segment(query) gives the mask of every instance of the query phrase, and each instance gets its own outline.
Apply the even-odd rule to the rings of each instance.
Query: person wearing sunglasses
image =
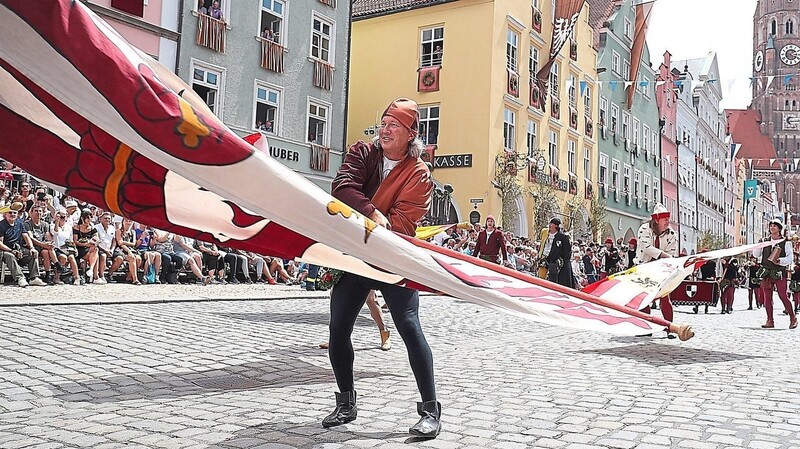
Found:
[[[9,267],[12,275],[18,286],[23,287],[30,285],[43,286],[48,285],[39,278],[38,253],[34,247],[29,233],[25,231],[23,222],[17,219],[19,213],[24,207],[21,201],[13,204],[3,212],[3,219],[0,223],[0,263]],[[20,265],[27,264],[29,272],[30,282],[26,279]]]

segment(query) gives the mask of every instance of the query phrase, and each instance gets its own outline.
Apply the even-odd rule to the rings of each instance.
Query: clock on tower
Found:
[[[780,58],[783,63],[787,65],[793,66],[800,63],[800,47],[794,44],[787,44],[781,49],[780,54]]]
[[[755,72],[759,72],[763,69],[764,63],[764,55],[763,51],[759,50],[760,51],[757,51],[754,57],[754,70]]]

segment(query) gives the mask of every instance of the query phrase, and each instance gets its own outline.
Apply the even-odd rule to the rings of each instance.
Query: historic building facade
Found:
[[[672,70],[671,55],[668,51],[663,54],[663,59],[658,69],[655,91],[660,118],[661,168],[663,203],[671,215],[670,226],[680,233],[679,193],[678,184],[678,168],[677,123],[678,96],[676,92],[675,82],[679,75]],[[679,252],[683,249],[679,242]]]
[[[220,0],[220,11],[211,10],[212,0],[183,1],[182,26],[185,35],[181,41],[177,73],[209,106],[224,123],[240,135],[262,132],[268,138],[270,155],[327,191],[340,163],[345,144],[344,128],[347,94],[350,2],[331,0],[298,1],[282,0],[242,1]]]
[[[599,103],[599,194],[605,199],[608,211],[606,228],[602,237],[622,238],[627,241],[635,235],[641,223],[649,217],[656,203],[662,201],[661,181],[660,118],[656,100],[656,73],[650,66],[650,54],[645,42],[639,55],[633,50],[637,26],[637,8],[632,0],[617,1],[589,0],[588,4],[597,6],[591,22],[598,39],[598,80],[601,84]]]
[[[588,199],[596,192],[597,140],[597,116],[596,53],[592,45],[593,33],[588,24],[589,6],[583,5],[574,29],[549,70],[546,97],[534,87],[537,72],[549,61],[555,1],[477,0],[429,1],[409,0],[386,2],[356,0],[353,6],[352,61],[347,133],[349,142],[373,137],[384,107],[393,99],[404,95],[418,102],[421,113],[420,134],[426,143],[436,185],[432,218],[435,222],[478,221],[493,213],[505,228],[522,235],[535,235],[542,223],[557,215],[577,238],[587,237]]]
[[[762,131],[771,138],[781,166],[781,174],[773,179],[776,183],[776,196],[783,209],[794,215],[800,212],[800,173],[798,169],[800,154],[800,93],[797,88],[800,83],[800,18],[797,3],[791,0],[759,0],[754,17],[753,44],[753,106],[762,116]],[[795,217],[793,225],[797,226],[800,222]]]
[[[697,141],[696,137],[699,118],[693,109],[693,97],[691,87],[694,80],[693,75],[684,68],[673,67],[673,72],[676,78],[675,82],[677,97],[676,128],[676,141],[678,153],[678,195],[680,250],[693,255],[698,251],[697,242],[699,236],[698,227],[698,214],[697,175],[699,163],[697,157]]]

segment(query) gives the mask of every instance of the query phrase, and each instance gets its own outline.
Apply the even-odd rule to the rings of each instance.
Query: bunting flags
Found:
[[[548,59],[542,66],[535,76],[537,85],[539,89],[541,97],[540,105],[543,112],[545,109],[546,99],[548,90],[549,74],[556,57],[562,48],[572,35],[581,10],[585,0],[554,0],[554,20],[550,51]]]
[[[631,59],[629,76],[628,81],[632,83],[636,82],[641,64],[649,17],[651,12],[654,1],[647,2],[635,5],[635,17],[633,41],[631,52]],[[626,83],[627,95],[627,106],[629,110],[632,108],[634,96],[634,88]]]
[[[0,116],[7,134],[0,142],[0,155],[41,179],[62,188],[66,193],[142,223],[206,241],[224,242],[228,246],[339,268],[390,283],[444,293],[536,321],[624,335],[639,335],[675,325],[590,295],[562,287],[377,227],[374,223],[239,137],[218,120],[184,82],[159,64],[134,49],[82,3],[69,0],[4,0],[0,8],[0,24],[5,33],[0,45]],[[266,147],[264,136],[256,135],[250,141],[258,147]]]

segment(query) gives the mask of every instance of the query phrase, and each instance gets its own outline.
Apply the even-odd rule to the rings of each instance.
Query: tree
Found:
[[[607,215],[607,207],[605,199],[600,195],[595,195],[589,203],[589,221],[588,225],[592,236],[593,241],[597,242],[601,235],[602,230],[608,223],[606,219]]]
[[[726,236],[722,236],[715,234],[708,230],[704,230],[701,234],[698,239],[697,245],[698,249],[703,249],[714,250],[723,248],[727,246],[727,240]]]
[[[538,235],[539,230],[547,227],[549,222],[559,210],[558,201],[555,194],[555,190],[552,185],[536,182],[530,189],[529,194],[534,198],[534,223],[536,235]]]

